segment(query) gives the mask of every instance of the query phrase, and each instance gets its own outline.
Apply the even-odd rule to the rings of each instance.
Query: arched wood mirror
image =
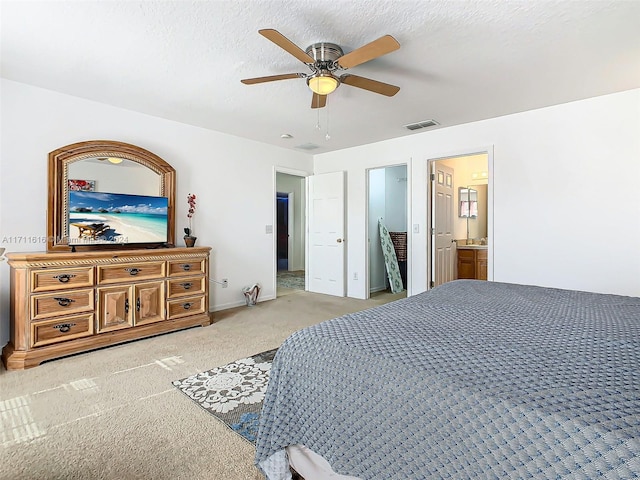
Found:
[[[114,141],[97,140],[77,143],[59,148],[49,154],[48,176],[47,251],[94,250],[171,246],[175,245],[175,169],[158,156],[138,146]]]

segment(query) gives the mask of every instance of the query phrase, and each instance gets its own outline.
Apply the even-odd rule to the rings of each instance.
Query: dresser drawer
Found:
[[[171,319],[200,314],[205,312],[205,295],[200,295],[202,296],[176,299],[168,301],[168,318]]]
[[[51,291],[64,289],[88,287],[93,286],[94,282],[94,268],[90,267],[72,267],[61,269],[48,269],[33,270],[31,273],[31,292]]]
[[[53,294],[45,294],[33,295],[31,298],[31,318],[35,320],[55,316],[74,314],[94,310],[94,289],[82,289],[80,290],[71,290],[63,291]]]
[[[164,277],[166,272],[164,260],[157,262],[136,263],[128,264],[122,264],[97,267],[97,279],[99,285],[110,284],[160,278]]]
[[[31,341],[31,347],[37,347],[93,335],[94,328],[94,317],[93,313],[64,317],[56,319],[39,322],[33,322],[31,325],[32,332]]]
[[[205,293],[205,277],[188,277],[173,279],[168,281],[168,298],[191,296],[197,295]]]
[[[206,263],[205,259],[198,260],[197,258],[193,260],[172,260],[168,262],[169,277],[184,276],[190,276],[204,274],[206,270]]]

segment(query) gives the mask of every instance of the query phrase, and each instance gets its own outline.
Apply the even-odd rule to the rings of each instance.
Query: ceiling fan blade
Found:
[[[400,48],[400,45],[395,38],[390,35],[386,35],[376,40],[342,56],[337,61],[338,65],[345,69],[353,67],[396,50]]]
[[[304,63],[309,64],[315,63],[314,59],[299,47],[292,42],[276,30],[272,29],[260,29],[258,32],[265,37]]]
[[[249,85],[280,80],[290,79],[295,78],[301,78],[305,75],[296,73],[286,74],[276,75],[246,79],[241,80],[242,83]]]
[[[326,106],[326,103],[327,95],[319,95],[315,93],[313,93],[311,105],[312,110],[313,109],[318,108],[322,108]]]
[[[395,95],[400,89],[399,87],[356,75],[347,74],[340,77],[341,83],[345,84],[377,93],[390,97]]]

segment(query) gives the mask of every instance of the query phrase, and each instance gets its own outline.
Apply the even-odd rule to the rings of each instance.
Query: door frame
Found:
[[[434,248],[432,235],[433,209],[434,207],[433,194],[430,177],[433,170],[433,164],[437,161],[482,154],[486,154],[488,159],[487,210],[487,234],[489,238],[487,253],[487,281],[493,281],[494,277],[494,252],[495,244],[494,217],[494,145],[460,150],[431,157],[427,159],[427,220],[426,224],[427,248],[426,256],[427,260],[427,282],[426,289],[430,291],[433,278],[433,260]]]
[[[272,174],[272,236],[272,278],[274,289],[274,298],[277,298],[277,198],[277,174],[280,173],[298,177],[305,183],[305,197],[299,200],[304,203],[304,210],[305,214],[304,225],[305,239],[303,248],[305,253],[305,292],[307,289],[308,280],[307,278],[306,265],[308,253],[308,204],[306,196],[308,189],[308,185],[307,177],[314,174],[307,171],[278,166],[274,166]],[[290,261],[291,249],[289,249],[289,265]],[[289,220],[289,228],[291,228],[291,217]],[[291,214],[291,203],[289,206]]]
[[[411,161],[406,161],[393,164],[388,164],[371,167],[365,169],[365,221],[365,239],[367,247],[367,251],[365,257],[365,266],[364,270],[365,282],[365,294],[364,299],[369,299],[371,294],[370,289],[370,253],[369,230],[369,206],[370,184],[370,171],[401,166],[406,166],[407,182],[406,204],[407,226],[407,270],[406,274],[407,282],[405,289],[407,296],[410,296],[412,282],[411,278],[412,264],[412,238],[411,221],[412,217],[411,200],[412,196],[411,185]]]

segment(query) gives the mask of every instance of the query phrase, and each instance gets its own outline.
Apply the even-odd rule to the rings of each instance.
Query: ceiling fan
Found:
[[[387,35],[345,54],[340,46],[333,43],[322,42],[313,44],[308,47],[304,51],[276,30],[272,29],[260,29],[259,33],[307,65],[311,71],[310,73],[293,73],[246,79],[241,80],[242,83],[249,85],[280,80],[299,78],[304,78],[313,93],[311,108],[323,108],[326,104],[326,97],[341,84],[348,85],[391,97],[399,91],[399,87],[360,76],[349,74],[336,75],[337,71],[345,70],[399,49],[400,45],[394,37]]]

